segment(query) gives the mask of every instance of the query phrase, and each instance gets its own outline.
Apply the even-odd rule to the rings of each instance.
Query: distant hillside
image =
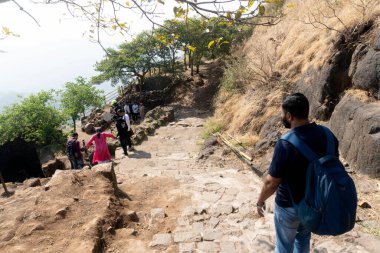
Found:
[[[23,96],[24,97],[29,95],[32,93],[15,92],[11,91],[7,92],[1,92],[0,90],[0,113],[2,112],[5,106],[8,106],[21,100]],[[104,91],[104,94],[106,94],[115,90],[116,88],[117,87],[112,87],[110,83],[108,82],[106,82],[104,83],[95,87],[97,88]]]
[[[20,101],[21,98],[18,96],[23,96],[27,95],[27,94],[12,92],[3,92],[5,93],[0,92],[0,113],[2,112],[4,107],[7,106],[8,106],[19,101]]]

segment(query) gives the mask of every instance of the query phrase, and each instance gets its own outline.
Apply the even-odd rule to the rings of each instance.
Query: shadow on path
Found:
[[[128,154],[129,159],[130,158],[143,159],[147,159],[151,158],[151,154],[147,152],[139,150],[134,150],[133,153]]]

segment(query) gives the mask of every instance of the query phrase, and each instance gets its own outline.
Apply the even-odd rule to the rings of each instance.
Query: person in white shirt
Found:
[[[133,133],[131,126],[129,115],[126,112],[123,117],[128,127],[128,131],[127,140],[128,150],[131,151],[135,149],[132,146],[131,135],[132,137]]]
[[[132,107],[132,118],[133,122],[137,122],[137,120],[139,113],[139,107],[137,103],[135,102],[133,102]]]
[[[131,102],[127,102],[124,106],[124,111],[129,115],[131,115],[131,106],[132,108]]]

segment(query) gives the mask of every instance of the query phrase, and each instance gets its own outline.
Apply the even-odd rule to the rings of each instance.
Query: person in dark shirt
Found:
[[[280,139],[275,146],[273,158],[269,168],[269,172],[266,178],[257,202],[257,211],[260,216],[264,216],[265,205],[265,201],[276,191],[275,205],[276,253],[300,252],[301,253],[310,251],[310,244],[311,232],[306,229],[300,222],[294,208],[289,194],[291,194],[295,203],[299,203],[304,196],[306,183],[306,174],[309,163],[308,159],[301,154],[293,145],[286,141]],[[282,104],[282,120],[285,127],[289,128],[313,150],[318,156],[323,156],[326,152],[327,139],[323,129],[314,122],[310,122],[308,117],[309,111],[309,103],[306,97],[300,93],[295,93],[286,97]],[[336,156],[339,156],[338,149],[338,141],[334,135],[336,151]],[[287,185],[289,186],[291,193],[287,190]]]
[[[131,128],[128,116],[125,113],[124,109],[118,109],[117,113],[117,117],[115,118],[116,126],[118,133],[117,135],[119,138],[121,146],[123,149],[124,155],[128,155],[127,149],[127,145],[131,150],[131,136],[130,131],[131,133]]]
[[[72,133],[71,138],[67,143],[66,147],[67,151],[67,155],[71,163],[71,168],[74,169],[80,169],[84,167],[84,163],[83,156],[81,151],[80,142],[76,139],[78,139],[78,134],[76,133]]]

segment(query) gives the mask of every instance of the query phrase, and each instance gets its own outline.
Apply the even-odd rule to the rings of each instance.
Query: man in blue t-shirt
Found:
[[[276,191],[275,207],[276,253],[289,253],[293,252],[302,253],[310,251],[310,244],[311,232],[306,229],[300,222],[294,208],[287,187],[288,183],[294,202],[297,203],[304,197],[306,182],[306,173],[309,162],[303,155],[299,153],[293,145],[284,140],[279,140],[276,144],[268,175],[265,179],[257,204],[258,215],[263,216],[265,208],[265,201]],[[286,97],[282,104],[282,120],[285,127],[292,129],[298,137],[302,139],[317,155],[323,156],[326,152],[327,139],[323,129],[314,122],[310,122],[308,117],[309,111],[309,103],[306,97],[300,93],[295,93]],[[338,157],[338,141],[334,136],[336,151]]]

